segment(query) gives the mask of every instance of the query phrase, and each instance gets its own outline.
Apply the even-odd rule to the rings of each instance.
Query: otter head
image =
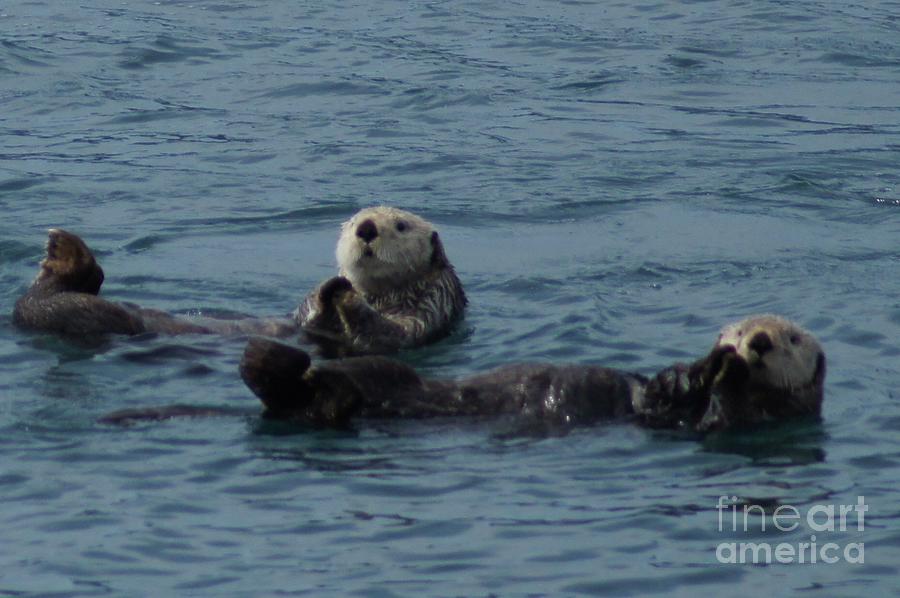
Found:
[[[700,430],[721,429],[798,416],[818,416],[821,410],[825,372],[825,355],[817,340],[801,327],[781,317],[770,315],[763,315],[748,318],[723,328],[711,354],[712,359],[720,360],[713,369],[714,375],[709,406],[699,425]]]
[[[46,257],[42,260],[36,282],[52,285],[61,292],[79,292],[97,295],[104,279],[103,270],[96,262],[90,250],[78,236],[61,229],[49,229],[46,247]]]
[[[336,252],[341,275],[349,279],[353,286],[362,293],[377,295],[395,290],[423,277],[427,273],[438,268],[446,267],[447,262],[442,245],[437,233],[429,222],[411,213],[391,207],[374,207],[361,210],[343,225]]]

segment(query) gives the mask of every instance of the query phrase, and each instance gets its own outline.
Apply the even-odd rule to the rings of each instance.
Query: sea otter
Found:
[[[513,414],[550,424],[583,425],[627,417],[649,427],[691,430],[701,432],[747,426],[770,420],[820,415],[825,373],[825,356],[815,337],[795,324],[779,316],[754,316],[725,327],[709,354],[692,364],[677,364],[661,371],[653,378],[597,366],[532,364],[507,366],[471,377],[456,380],[423,378],[405,363],[381,356],[355,357],[313,364],[309,356],[300,349],[262,338],[250,338],[239,369],[246,384],[264,402],[267,417],[289,419],[314,425],[342,427],[357,418],[423,418],[445,416]]]
[[[445,336],[463,313],[467,300],[461,283],[447,257],[437,231],[429,222],[409,212],[385,206],[363,209],[343,224],[336,251],[340,276],[327,280],[302,303],[295,313],[305,332],[320,345],[339,355],[383,353],[421,345]]]
[[[134,335],[149,332],[169,334],[200,333],[247,333],[284,336],[297,331],[298,326],[288,318],[229,320],[216,320],[209,318],[192,322],[155,309],[143,308],[131,303],[115,303],[98,296],[104,277],[104,272],[83,240],[76,235],[61,229],[49,229],[45,256],[40,265],[38,275],[24,295],[17,300],[13,313],[13,321],[22,328],[52,332],[76,337],[104,334]]]
[[[467,303],[461,284],[432,225],[418,216],[393,208],[379,207],[362,210],[343,226],[337,252],[340,275],[327,281],[307,297],[291,316],[225,320],[206,318],[187,320],[164,312],[127,303],[114,303],[97,296],[105,274],[82,238],[61,229],[49,230],[45,257],[31,288],[15,303],[14,323],[25,328],[75,335],[112,333],[132,335],[147,332],[170,334],[195,333],[250,334],[284,337],[304,331],[330,353],[349,354],[388,351],[425,344],[448,333]]]

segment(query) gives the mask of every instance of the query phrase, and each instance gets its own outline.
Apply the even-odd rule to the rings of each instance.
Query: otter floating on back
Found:
[[[61,229],[49,229],[45,256],[40,265],[39,273],[26,293],[16,301],[13,313],[14,323],[23,328],[51,332],[77,337],[105,334],[134,335],[149,332],[166,334],[209,333],[235,334],[246,333],[286,336],[297,331],[299,326],[288,318],[221,320],[206,318],[190,321],[159,310],[144,308],[134,304],[112,302],[98,296],[104,277],[104,272],[83,240],[76,235]]]
[[[422,345],[445,336],[462,315],[467,301],[462,285],[447,257],[437,231],[429,222],[409,212],[389,207],[375,207],[362,210],[343,224],[336,251],[339,268],[339,276],[326,281],[304,301],[295,313],[305,332],[318,343],[338,354],[381,353]]]
[[[133,335],[151,331],[166,334],[200,333],[255,334],[284,337],[304,331],[329,352],[344,354],[380,352],[421,345],[446,335],[462,314],[466,301],[462,286],[444,252],[439,236],[430,223],[411,213],[392,208],[381,207],[362,210],[344,225],[336,252],[341,274],[318,287],[291,316],[226,320],[207,318],[188,320],[157,310],[108,301],[98,296],[105,275],[82,238],[61,229],[49,229],[45,256],[36,279],[14,307],[14,322],[21,327],[78,336],[107,333]]]
[[[675,364],[651,378],[598,366],[529,364],[502,367],[483,374],[457,380],[423,378],[403,362],[376,356],[342,359],[315,364],[305,352],[268,339],[252,338],[247,345],[239,370],[246,384],[265,404],[267,416],[323,426],[345,426],[355,418],[416,418],[511,414],[553,425],[586,425],[619,418],[630,418],[648,427],[692,430],[700,432],[753,425],[766,421],[820,415],[825,373],[825,356],[814,337],[794,323],[776,316],[755,316],[725,327],[709,355],[691,364]]]

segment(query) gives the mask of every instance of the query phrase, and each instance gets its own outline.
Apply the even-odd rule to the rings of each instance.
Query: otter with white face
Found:
[[[514,414],[552,425],[585,425],[627,417],[649,427],[692,430],[702,432],[756,425],[768,421],[820,415],[825,371],[825,356],[814,337],[793,323],[775,316],[756,316],[725,327],[710,353],[692,364],[674,364],[651,378],[598,366],[535,364],[511,365],[459,380],[422,378],[409,365],[382,357],[358,357],[313,364],[308,355],[296,348],[261,338],[250,339],[239,368],[246,384],[262,400],[270,417],[292,419],[317,425],[343,426],[356,417],[421,418],[441,416]]]
[[[461,316],[467,301],[460,282],[444,251],[439,235],[431,223],[412,213],[387,206],[363,209],[343,224],[336,251],[340,275],[325,282],[298,309],[296,316],[305,332],[325,349],[339,355],[386,352],[421,345],[446,335]]]
[[[824,375],[824,354],[817,340],[808,332],[792,322],[776,315],[762,315],[749,318],[723,328],[716,343],[716,347],[733,346],[738,356],[747,362],[753,385],[762,388],[773,388],[794,392],[811,390],[821,395],[821,379]]]
[[[723,363],[713,382],[710,404],[698,427],[703,430],[730,427],[737,423],[744,424],[783,419],[788,416],[802,415],[817,416],[821,413],[826,365],[824,352],[815,337],[794,323],[775,315],[762,315],[748,318],[723,328],[713,350],[722,352]]]
[[[362,210],[343,224],[336,250],[336,256],[342,276],[346,277],[357,290],[365,295],[378,296],[388,294],[399,288],[414,284],[434,271],[435,228],[427,221],[409,212],[389,207],[375,207]]]

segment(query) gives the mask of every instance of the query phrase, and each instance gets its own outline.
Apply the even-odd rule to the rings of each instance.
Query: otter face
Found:
[[[820,415],[825,373],[825,355],[817,340],[801,327],[781,317],[770,315],[749,317],[722,329],[713,351],[723,351],[722,365],[713,382],[712,395],[709,409],[701,424],[702,429],[740,425],[804,415]]]
[[[375,207],[361,210],[343,225],[336,252],[341,274],[350,280],[354,287],[366,294],[378,294],[392,290],[418,278],[431,267],[437,236],[432,225],[421,217],[399,209],[387,207]]]
[[[784,390],[803,389],[815,384],[820,370],[824,373],[824,354],[817,340],[809,333],[790,321],[777,316],[765,315],[751,317],[723,328],[715,347],[734,346],[737,355],[744,359],[750,367],[750,373],[753,383]]]
[[[50,281],[58,285],[61,290],[87,293],[97,295],[104,278],[103,272],[89,249],[80,237],[64,230],[55,228],[48,230],[48,236],[46,244],[46,255],[41,263],[37,281]]]

